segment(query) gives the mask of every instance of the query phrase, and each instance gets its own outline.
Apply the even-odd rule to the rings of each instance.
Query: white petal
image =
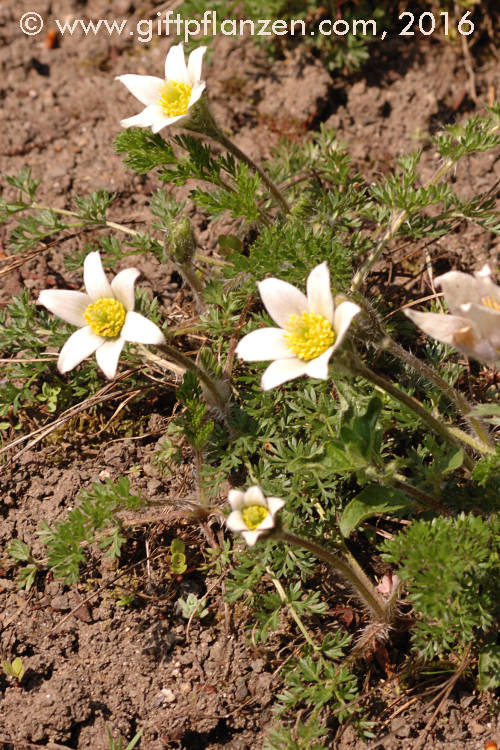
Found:
[[[285,500],[281,498],[273,497],[268,497],[267,500],[268,507],[273,517],[283,508],[285,504]]]
[[[162,111],[162,114],[156,118],[152,126],[152,132],[157,133],[165,127],[172,125],[176,122],[179,127],[181,125],[181,121],[187,120],[190,116],[188,114],[180,115],[172,117],[166,117]]]
[[[119,357],[125,342],[123,338],[118,338],[106,340],[96,351],[96,359],[99,366],[107,378],[111,379],[115,376]]]
[[[334,343],[333,350],[334,351],[340,346],[347,332],[354,317],[361,312],[361,308],[356,304],[350,301],[344,301],[335,309],[334,320],[334,329],[336,334],[336,338]]]
[[[199,100],[203,93],[206,87],[205,81],[194,86],[191,92],[190,100],[188,106],[188,110]]]
[[[132,74],[124,74],[115,78],[126,86],[126,87],[139,101],[145,105],[155,104],[159,99],[161,87],[164,83],[163,79],[158,77]]]
[[[267,506],[266,499],[262,491],[258,486],[255,485],[248,488],[245,493],[244,498],[245,506],[252,505],[258,505]]]
[[[262,361],[273,359],[291,358],[295,356],[286,343],[285,333],[282,329],[267,327],[266,328],[258,329],[246,335],[241,339],[236,348],[236,354],[241,358],[247,361]]]
[[[248,529],[248,528],[243,518],[242,514],[240,510],[233,510],[226,519],[226,525],[231,531],[236,532],[241,532]]]
[[[275,524],[273,516],[271,513],[268,513],[261,523],[256,527],[256,530],[261,531],[268,530],[274,528]]]
[[[268,278],[258,283],[259,290],[263,303],[272,319],[283,329],[292,314],[300,316],[304,312],[308,311],[308,304],[306,296],[294,286],[284,281],[274,278]]]
[[[334,346],[331,346],[319,356],[311,360],[306,363],[307,367],[306,368],[305,374],[311,377],[326,380],[328,377],[328,366],[330,358],[334,350]]]
[[[228,494],[228,500],[233,510],[237,510],[244,506],[244,494],[241,490],[231,489]]]
[[[451,313],[455,315],[460,313],[460,306],[467,303],[474,302],[479,302],[480,292],[480,282],[472,275],[456,271],[451,271],[436,278],[435,283],[436,287],[440,287],[443,291],[446,302]]]
[[[85,259],[84,264],[84,282],[87,293],[93,302],[103,298],[113,298],[113,293],[110,285],[104,272],[99,252],[95,251],[88,254]]]
[[[271,363],[264,373],[261,380],[261,386],[265,391],[282,384],[287,381],[298,377],[306,373],[307,366],[307,362],[300,360],[297,357],[292,359],[287,359],[277,360]]]
[[[404,311],[405,315],[428,335],[446,344],[454,345],[454,337],[458,332],[472,326],[470,322],[465,316],[461,317],[453,315],[449,315],[436,313],[426,313],[405,309]]]
[[[461,306],[461,312],[468,320],[473,322],[480,338],[484,338],[488,340],[492,346],[496,349],[500,348],[500,311],[489,308],[482,305],[469,304]]]
[[[67,322],[76,326],[81,327],[86,325],[83,315],[87,307],[91,302],[90,297],[86,294],[77,291],[65,290],[44,290],[39,293],[38,303],[43,305],[51,312]]]
[[[133,268],[127,268],[118,273],[111,282],[111,288],[116,299],[124,306],[126,311],[129,312],[134,310],[135,299],[134,286],[136,280],[140,273],[139,269]]]
[[[148,106],[138,114],[122,120],[120,122],[121,126],[125,128],[130,127],[151,127],[164,118],[160,105],[156,104],[152,104]]]
[[[168,80],[186,82],[189,86],[189,78],[184,56],[183,43],[171,47],[167,55],[165,63],[165,78]]]
[[[147,344],[154,344],[159,345],[165,343],[165,337],[157,325],[138,313],[134,312],[128,312],[122,329],[120,335],[125,341]]]
[[[245,531],[241,532],[247,545],[251,547],[255,545],[259,538],[263,533],[259,531]]]
[[[330,283],[330,273],[326,262],[315,267],[310,273],[307,280],[307,291],[308,307],[309,311],[322,315],[332,324],[334,319],[334,305]]]
[[[61,350],[58,360],[58,369],[63,374],[71,370],[86,358],[93,354],[104,341],[102,337],[97,335],[92,332],[88,325],[74,332],[68,339]]]
[[[206,46],[201,46],[192,51],[189,56],[187,66],[188,74],[192,87],[201,80],[202,74],[202,61],[207,48]]]

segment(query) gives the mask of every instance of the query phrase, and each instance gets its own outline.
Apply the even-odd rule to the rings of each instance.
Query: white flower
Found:
[[[451,314],[447,315],[436,313],[423,313],[411,310],[405,310],[406,315],[427,334],[446,344],[450,344],[469,357],[491,364],[500,362],[500,288],[491,280],[491,268],[487,265],[473,275],[461,272],[451,271],[435,279],[435,284],[442,288],[446,302]]]
[[[274,278],[268,278],[258,284],[263,303],[271,317],[278,324],[279,328],[266,327],[255,331],[243,337],[236,349],[238,356],[247,361],[274,360],[264,372],[261,383],[263,389],[267,390],[302,375],[323,379],[328,378],[328,363],[332,354],[341,344],[353,319],[362,309],[354,303],[346,300],[335,306],[330,287],[330,274],[325,262],[313,268],[307,279],[307,296],[287,282]]]
[[[244,492],[237,490],[230,490],[228,499],[233,510],[226,520],[226,525],[231,531],[241,533],[249,546],[254,546],[260,536],[265,535],[275,526],[275,515],[285,504],[284,499],[273,497],[265,497],[261,490],[258,486],[252,486]]]
[[[99,252],[92,252],[86,256],[84,263],[84,281],[86,293],[68,290],[42,290],[37,302],[44,305],[48,310],[72,325],[78,326],[79,330],[73,333],[63,346],[58,359],[58,368],[61,373],[66,373],[95,352],[98,365],[109,379],[115,377],[118,360],[122,349],[126,341],[147,344],[162,344],[166,340],[157,325],[134,311],[134,284],[141,271],[135,268],[124,269],[109,283],[103,269]]]
[[[165,61],[165,78],[144,75],[126,74],[117,77],[140,102],[146,106],[140,113],[121,121],[122,127],[151,127],[154,133],[173,123],[180,125],[189,118],[189,110],[200,98],[205,88],[205,82],[201,80],[202,59],[207,47],[199,47],[191,52],[186,65],[182,43],[170,48]]]

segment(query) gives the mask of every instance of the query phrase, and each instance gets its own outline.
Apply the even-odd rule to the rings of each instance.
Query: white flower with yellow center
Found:
[[[406,315],[427,334],[444,343],[452,345],[467,356],[489,364],[500,363],[500,287],[494,283],[491,277],[492,273],[489,266],[485,265],[481,270],[473,275],[455,271],[449,272],[435,279],[435,285],[443,290],[444,297],[451,314],[447,315],[438,313],[424,313],[411,310],[405,310]]]
[[[307,296],[288,282],[269,277],[258,284],[263,303],[272,318],[280,328],[267,327],[252,332],[242,338],[236,349],[238,356],[247,361],[257,361],[274,360],[264,372],[261,383],[263,389],[267,390],[294,378],[304,375],[321,379],[328,379],[328,364],[331,356],[342,343],[353,319],[362,309],[354,303],[346,300],[335,306],[330,287],[330,274],[325,262],[313,268],[307,279]]]
[[[260,536],[268,534],[275,526],[275,516],[285,504],[284,499],[273,497],[265,497],[261,490],[258,486],[252,486],[244,492],[237,490],[230,490],[228,499],[233,510],[226,520],[227,527],[234,532],[241,533],[249,546],[254,546]]]
[[[65,343],[59,355],[58,368],[61,373],[66,373],[95,352],[98,365],[109,379],[115,376],[119,357],[125,342],[133,342],[158,345],[165,342],[165,337],[157,325],[138,313],[134,312],[134,284],[141,271],[135,268],[128,268],[118,273],[110,284],[103,270],[99,252],[92,252],[86,256],[84,263],[84,281],[86,293],[68,290],[42,290],[37,301],[50,311],[67,322],[79,328]]]
[[[199,47],[191,52],[186,66],[183,45],[179,44],[170,48],[165,61],[165,78],[144,75],[126,74],[117,77],[140,102],[146,106],[140,113],[121,121],[122,127],[151,127],[155,134],[165,127],[176,123],[180,126],[189,116],[189,110],[200,98],[205,88],[205,82],[201,80],[202,60],[207,47]]]

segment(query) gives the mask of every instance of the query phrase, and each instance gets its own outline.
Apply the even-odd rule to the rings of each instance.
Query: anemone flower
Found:
[[[252,486],[244,492],[237,490],[230,490],[228,499],[233,510],[226,520],[227,527],[234,532],[241,533],[246,543],[250,546],[254,546],[260,536],[267,535],[275,526],[275,516],[285,503],[284,499],[273,497],[265,497],[261,489],[257,486]]]
[[[253,331],[242,338],[236,349],[237,356],[247,361],[258,361],[273,360],[262,376],[261,385],[264,391],[277,386],[284,382],[303,375],[326,380],[328,376],[328,364],[331,356],[341,345],[353,319],[362,309],[356,304],[346,300],[335,306],[330,287],[330,274],[325,262],[311,270],[307,280],[307,296],[288,282],[274,278],[265,279],[258,284],[263,303],[269,314],[279,327],[267,327]]]
[[[127,268],[118,273],[110,284],[105,274],[98,251],[92,252],[86,256],[84,263],[84,281],[86,293],[68,290],[44,290],[40,292],[38,303],[46,307],[49,311],[78,328],[68,339],[61,350],[58,361],[58,368],[61,373],[66,373],[95,352],[97,362],[107,378],[115,377],[119,357],[125,342],[133,342],[158,345],[164,343],[165,337],[157,325],[138,313],[134,312],[134,284],[141,271],[135,268]]]
[[[157,133],[165,127],[174,124],[181,125],[190,119],[190,110],[200,98],[205,88],[205,82],[201,80],[202,60],[207,47],[199,47],[191,52],[186,66],[183,45],[179,44],[170,48],[165,61],[165,78],[133,74],[116,76],[145,107],[140,113],[121,121],[122,127],[151,127],[153,132]]]
[[[491,277],[492,273],[489,266],[485,265],[481,270],[473,275],[455,271],[449,272],[436,278],[435,285],[442,288],[446,302],[451,314],[425,313],[412,310],[405,310],[405,314],[428,335],[442,342],[453,346],[467,356],[489,364],[500,363],[500,287],[494,283]]]

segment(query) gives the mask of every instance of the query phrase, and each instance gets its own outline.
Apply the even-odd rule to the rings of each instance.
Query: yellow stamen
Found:
[[[288,332],[285,336],[288,348],[301,360],[308,361],[313,359],[319,356],[334,343],[336,336],[331,324],[325,317],[319,314],[311,312],[304,312],[301,316],[291,315],[285,327]]]
[[[113,338],[119,335],[125,321],[126,313],[124,306],[117,300],[113,298],[102,298],[91,304],[89,304],[84,313],[84,317],[92,332],[106,338]]]
[[[244,508],[242,512],[242,516],[247,528],[253,531],[265,520],[269,513],[268,509],[261,505],[252,505]]]
[[[167,80],[163,85],[160,92],[160,97],[158,101],[164,113],[169,117],[173,117],[183,115],[187,113],[192,90],[190,86],[186,83],[181,81],[175,81]]]
[[[490,308],[497,311],[500,311],[500,302],[490,296],[486,296],[488,297],[483,297],[481,300],[482,305]]]

